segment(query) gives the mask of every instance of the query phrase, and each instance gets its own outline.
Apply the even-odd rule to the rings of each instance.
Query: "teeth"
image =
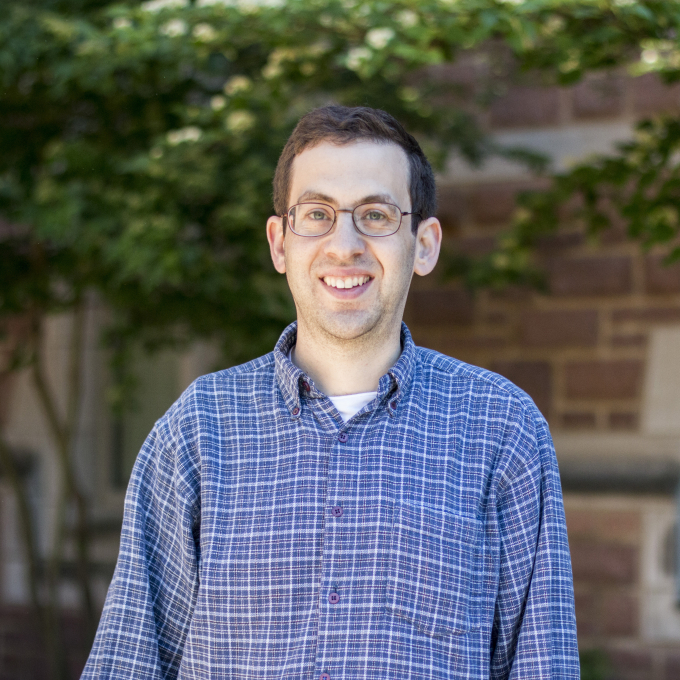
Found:
[[[370,278],[369,276],[353,277],[342,278],[338,277],[332,277],[328,276],[323,278],[324,283],[329,286],[339,289],[347,289],[362,285],[367,282]]]

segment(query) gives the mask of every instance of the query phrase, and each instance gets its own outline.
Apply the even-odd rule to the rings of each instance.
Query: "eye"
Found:
[[[321,208],[317,207],[313,207],[308,210],[305,214],[304,219],[311,221],[322,221],[326,220],[331,219],[329,213],[325,210]]]
[[[371,221],[377,221],[386,219],[385,214],[377,210],[370,210],[363,215],[363,219]]]

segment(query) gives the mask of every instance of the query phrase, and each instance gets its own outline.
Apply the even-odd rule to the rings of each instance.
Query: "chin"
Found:
[[[322,320],[320,325],[327,334],[340,340],[344,340],[349,341],[358,339],[375,330],[379,323],[380,319],[380,315],[363,316],[347,313]]]

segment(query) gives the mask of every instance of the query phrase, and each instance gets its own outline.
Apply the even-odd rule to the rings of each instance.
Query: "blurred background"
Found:
[[[153,424],[196,376],[267,353],[294,313],[284,280],[272,268],[264,235],[275,162],[297,119],[312,107],[333,102],[384,108],[416,135],[437,167],[444,254],[434,274],[413,284],[405,317],[417,343],[503,374],[531,394],[551,426],[560,465],[573,564],[583,679],[680,679],[680,631],[677,492],[680,475],[680,154],[680,7],[677,2],[620,0],[368,0],[152,0],[125,4],[100,0],[4,0],[0,7],[0,680],[77,678],[86,658],[116,560],[125,488],[137,451]]]

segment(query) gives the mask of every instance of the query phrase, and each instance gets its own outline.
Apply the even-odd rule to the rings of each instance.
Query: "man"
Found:
[[[140,452],[128,490],[119,560],[84,678],[135,678],[348,680],[578,678],[571,571],[557,466],[547,425],[529,397],[502,377],[416,346],[401,320],[412,275],[432,272],[439,253],[442,229],[435,216],[434,174],[416,141],[387,113],[370,109],[332,106],[314,110],[301,120],[281,155],[274,182],[275,215],[266,224],[275,269],[286,274],[297,310],[297,323],[286,328],[271,355],[197,380],[156,425]]]

